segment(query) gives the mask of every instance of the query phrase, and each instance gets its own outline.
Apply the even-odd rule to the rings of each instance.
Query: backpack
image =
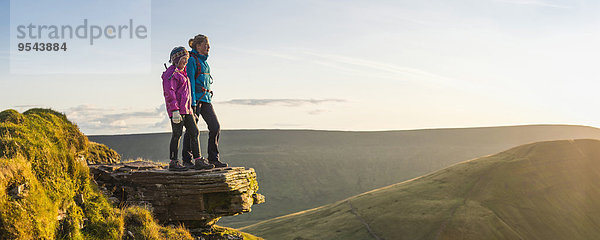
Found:
[[[197,79],[200,74],[208,74],[210,79],[210,84],[214,83],[213,82],[212,75],[211,77],[210,73],[206,73],[202,72],[202,68],[199,61],[198,56],[195,52],[189,51],[190,56],[193,57],[196,63],[195,79]],[[201,86],[203,94],[203,95],[207,93],[205,92],[209,92],[213,97],[213,91],[211,90],[209,90]],[[202,95],[201,99],[203,97]]]

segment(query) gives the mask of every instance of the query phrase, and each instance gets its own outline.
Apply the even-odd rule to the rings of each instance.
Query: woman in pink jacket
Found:
[[[163,84],[163,90],[168,114],[171,120],[172,132],[172,137],[170,143],[170,160],[169,169],[176,171],[184,171],[193,166],[184,166],[178,159],[178,151],[180,138],[182,134],[184,125],[187,131],[192,137],[191,139],[192,153],[195,163],[194,169],[210,169],[215,166],[208,163],[208,161],[200,156],[200,151],[198,141],[199,130],[198,130],[192,108],[190,83],[185,68],[189,58],[189,52],[183,47],[176,47],[171,51],[170,58],[171,66],[162,74]]]

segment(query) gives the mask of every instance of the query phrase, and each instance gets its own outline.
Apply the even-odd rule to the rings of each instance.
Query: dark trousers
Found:
[[[197,115],[196,122],[200,114],[208,126],[209,133],[208,146],[207,150],[208,152],[208,161],[219,161],[219,155],[218,144],[220,133],[220,125],[218,119],[211,103],[200,102],[199,101],[193,112]],[[186,160],[192,158],[189,148],[194,149],[191,143],[194,137],[192,133],[188,135],[187,130],[184,136],[183,159]]]
[[[176,124],[171,121],[172,131],[172,137],[170,143],[170,160],[177,160],[178,155],[179,143],[183,130],[184,125],[186,130],[185,132],[186,136],[190,134],[190,138],[188,141],[188,151],[191,157],[196,158],[200,157],[200,150],[198,140],[199,131],[196,123],[197,121],[195,116],[191,114],[182,114],[183,121],[177,124]],[[184,145],[184,149],[187,147]]]

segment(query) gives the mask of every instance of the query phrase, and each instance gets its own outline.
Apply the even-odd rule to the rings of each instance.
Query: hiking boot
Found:
[[[193,162],[190,158],[189,160],[183,160],[183,166],[184,166],[188,168],[193,168],[195,164]]]
[[[169,170],[172,171],[184,171],[188,170],[188,168],[182,165],[180,161],[176,160],[171,160],[169,164]]]
[[[216,161],[209,161],[209,163],[214,165],[217,168],[223,168],[228,166],[228,164],[226,163],[224,163],[218,160],[214,160]]]
[[[210,169],[214,168],[214,165],[209,163],[208,162],[205,158],[204,158],[201,157],[194,160],[195,162],[194,169],[199,170]]]

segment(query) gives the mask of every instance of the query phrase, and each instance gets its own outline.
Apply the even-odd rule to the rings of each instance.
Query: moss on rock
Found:
[[[87,155],[86,156],[86,160],[88,164],[106,164],[117,163],[121,161],[121,156],[115,151],[106,146],[106,145],[94,142],[90,142]]]
[[[22,123],[24,120],[24,116],[16,111],[17,110],[10,109],[0,112],[0,122],[11,122],[17,124]]]

